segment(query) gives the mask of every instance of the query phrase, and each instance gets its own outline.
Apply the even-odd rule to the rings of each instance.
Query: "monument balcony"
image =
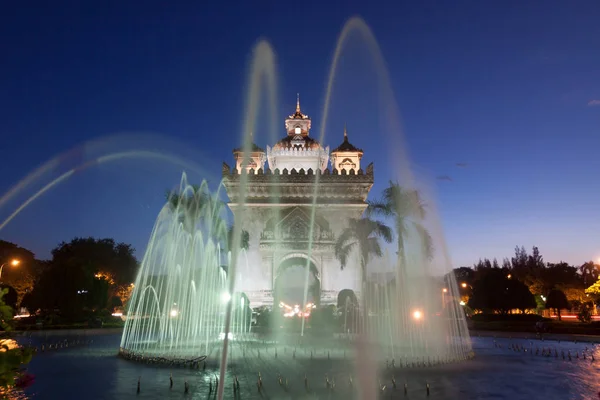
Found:
[[[261,242],[308,242],[310,237],[308,232],[300,233],[279,232],[268,230],[264,230],[266,231],[261,232],[260,238]],[[313,232],[312,237],[313,242],[332,242],[336,239],[333,231],[322,230],[318,232]]]

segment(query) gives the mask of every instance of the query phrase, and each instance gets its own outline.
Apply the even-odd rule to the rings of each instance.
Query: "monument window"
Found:
[[[339,164],[341,168],[348,169],[355,169],[356,167],[356,165],[350,158],[346,158]]]

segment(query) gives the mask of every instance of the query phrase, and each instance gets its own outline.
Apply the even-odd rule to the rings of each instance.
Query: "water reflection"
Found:
[[[387,383],[386,398],[404,398],[403,385],[407,382],[408,394],[413,398],[426,398],[426,383],[430,384],[432,399],[473,399],[484,398],[509,399],[595,399],[600,388],[600,347],[593,343],[583,343],[513,339],[473,338],[473,345],[477,355],[472,361],[429,368],[397,369],[393,372],[382,366],[381,383]],[[141,397],[145,399],[180,399],[184,394],[184,379],[190,384],[189,397],[203,397],[208,395],[210,379],[214,388],[218,368],[215,362],[209,362],[206,368],[189,369],[150,366],[124,360],[116,357],[120,335],[98,335],[90,345],[59,350],[36,355],[27,369],[36,376],[36,383],[17,398],[56,399],[131,399],[136,393],[137,380],[141,377]],[[240,382],[241,397],[245,399],[261,398],[256,389],[257,373],[261,372],[265,389],[271,398],[306,395],[303,382],[305,373],[312,388],[312,398],[357,398],[356,393],[349,387],[348,380],[355,367],[348,362],[324,359],[311,361],[293,357],[293,351],[280,347],[276,358],[273,346],[260,351],[251,350],[230,366],[225,383],[225,398],[233,398],[233,376],[237,376]],[[337,382],[335,393],[329,393],[323,384],[326,374]],[[278,374],[289,381],[288,394],[277,382]],[[392,375],[396,378],[399,389],[390,392]],[[169,373],[173,373],[174,388],[169,389]],[[561,352],[572,355],[571,361],[562,359]],[[550,355],[542,355],[543,349],[551,349]],[[42,339],[23,339],[39,343]]]

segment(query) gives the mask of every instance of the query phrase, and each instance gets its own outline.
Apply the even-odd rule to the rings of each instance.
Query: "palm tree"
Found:
[[[226,203],[209,193],[205,184],[201,186],[195,185],[191,187],[191,191],[182,193],[178,193],[174,191],[167,191],[166,198],[172,212],[177,212],[181,223],[188,232],[193,233],[196,227],[197,223],[205,219],[209,219],[211,223],[205,227],[210,229],[212,236],[224,245],[231,250],[233,240],[234,226],[227,227],[226,221],[222,216]],[[249,246],[249,233],[242,229],[240,240],[240,248],[248,250]]]
[[[579,268],[584,281],[584,285],[587,287],[591,285],[598,279],[599,275],[599,270],[600,266],[592,261],[588,261],[580,266]]]
[[[348,222],[348,226],[342,231],[337,240],[335,246],[335,256],[340,261],[342,270],[346,267],[349,256],[353,249],[358,248],[360,259],[362,286],[362,306],[363,312],[366,312],[366,286],[367,276],[366,267],[372,254],[380,258],[383,254],[379,239],[381,239],[390,244],[392,240],[392,233],[391,228],[381,222],[367,218],[356,219],[351,217]]]
[[[246,250],[250,249],[249,248],[249,232],[245,230],[241,230],[240,243],[240,248]],[[234,229],[234,225],[233,225],[229,227],[228,232],[228,249],[231,249],[233,247]]]
[[[426,213],[426,207],[418,190],[411,190],[403,188],[398,184],[390,181],[390,185],[383,192],[382,200],[374,201],[370,201],[367,210],[367,216],[375,215],[394,218],[394,226],[397,236],[398,254],[404,262],[406,241],[412,228],[417,234],[419,238],[424,256],[428,259],[433,258],[433,242],[429,233],[421,223],[425,219]]]

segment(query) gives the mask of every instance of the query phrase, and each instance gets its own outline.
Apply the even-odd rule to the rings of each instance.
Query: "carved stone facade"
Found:
[[[329,157],[328,149],[323,149],[318,142],[308,137],[311,119],[301,113],[298,101],[295,113],[285,121],[289,140],[284,139],[275,145],[267,158],[271,169],[231,167],[223,163],[223,182],[230,200],[229,206],[233,213],[235,222],[250,234],[250,247],[247,253],[242,255],[238,263],[239,274],[237,288],[247,294],[253,307],[273,304],[273,290],[281,272],[290,260],[306,260],[315,278],[320,284],[320,304],[335,304],[340,290],[351,289],[360,295],[360,266],[355,256],[346,268],[341,270],[339,261],[335,259],[334,248],[336,238],[347,225],[348,218],[360,218],[366,207],[366,200],[374,180],[372,163],[364,171],[359,168],[363,150],[356,149],[360,154],[352,154],[345,137],[342,149],[347,157],[353,159],[355,167],[329,170],[327,165]],[[307,147],[293,148],[294,137],[302,134]],[[262,155],[257,154],[258,146],[253,144],[251,158],[263,160]],[[295,168],[272,168],[277,165],[295,165]],[[308,152],[314,159],[306,159]]]

